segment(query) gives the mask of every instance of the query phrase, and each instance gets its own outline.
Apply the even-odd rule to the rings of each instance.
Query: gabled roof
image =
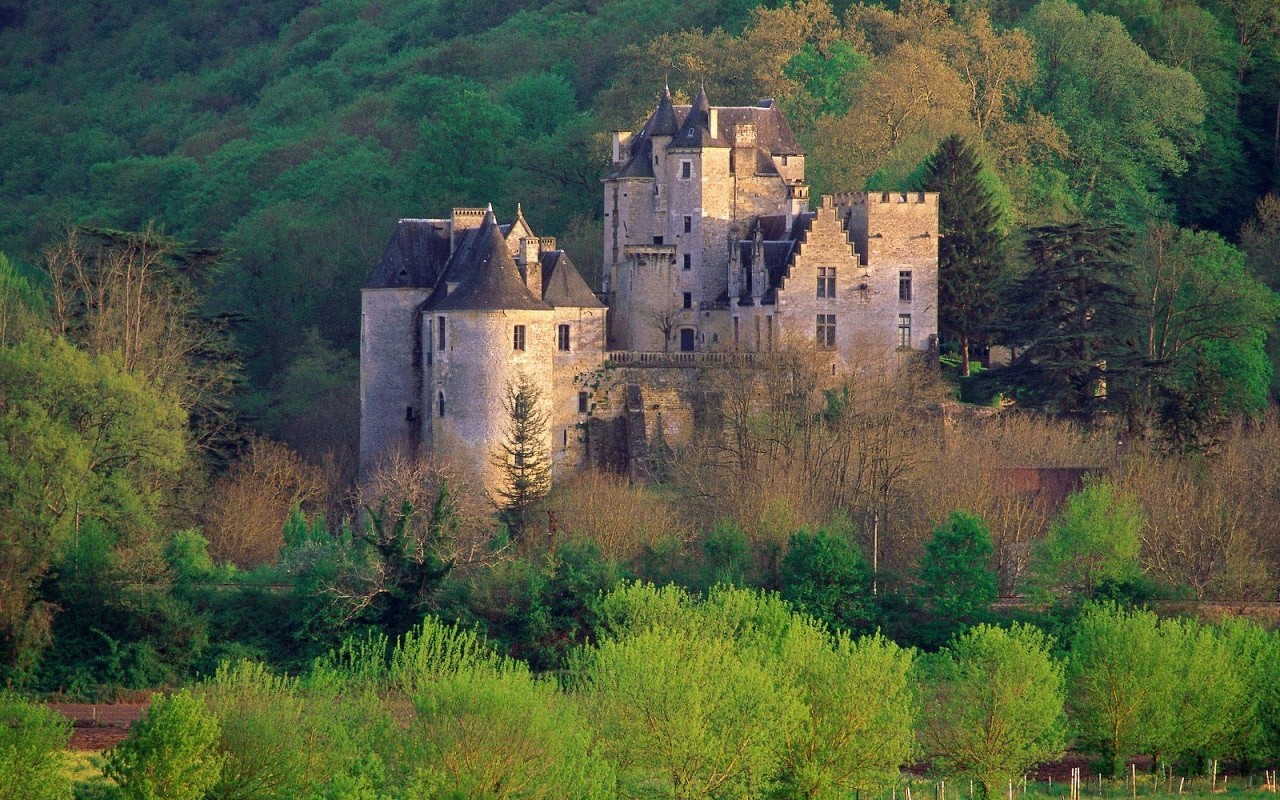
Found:
[[[425,308],[438,311],[475,310],[550,310],[549,306],[529,292],[509,251],[502,231],[490,209],[479,228],[470,232],[466,240],[460,244],[447,268],[446,278],[427,301]],[[459,281],[456,289],[446,294],[446,282]]]
[[[540,256],[542,271],[542,300],[553,307],[605,308],[605,306],[591,290],[565,252],[561,250],[543,252]]]
[[[449,219],[400,219],[390,240],[385,248],[373,273],[364,285],[364,289],[403,288],[433,288],[442,274],[450,255]]]

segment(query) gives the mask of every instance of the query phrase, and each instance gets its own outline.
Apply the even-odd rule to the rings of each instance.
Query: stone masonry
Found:
[[[538,385],[548,424],[545,444],[556,476],[592,465],[632,471],[656,449],[676,447],[717,424],[716,401],[704,370],[735,371],[751,386],[753,361],[784,349],[812,352],[819,368],[835,382],[871,370],[895,370],[902,357],[936,348],[938,206],[936,193],[852,193],[825,195],[811,211],[802,150],[772,100],[748,107],[712,107],[703,91],[691,106],[676,106],[666,89],[641,131],[615,133],[612,170],[604,179],[604,287],[594,294],[553,239],[536,236],[519,210],[511,224],[499,225],[491,209],[455,209],[448,219],[401,220],[362,294],[360,473],[367,478],[393,451],[412,456],[431,454],[467,464],[492,495],[504,477],[493,457],[511,423],[502,403],[508,388],[521,373]]]

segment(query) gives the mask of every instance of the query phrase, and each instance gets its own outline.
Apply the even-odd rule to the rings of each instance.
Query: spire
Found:
[[[671,143],[670,147],[700,147],[713,144],[719,138],[712,135],[710,120],[711,108],[705,89],[705,85],[701,85],[697,96],[686,117],[683,125]]]
[[[647,126],[647,131],[650,136],[675,136],[678,130],[671,92],[669,86],[664,86],[659,104]]]

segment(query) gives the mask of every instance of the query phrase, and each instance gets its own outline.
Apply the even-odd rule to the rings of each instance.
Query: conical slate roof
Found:
[[[448,269],[448,279],[460,278],[460,282],[454,291],[442,296],[443,285],[429,301],[426,308],[439,311],[466,310],[550,310],[549,306],[529,292],[508,249],[502,232],[491,210],[486,215],[482,224],[472,235],[466,246],[456,251]]]
[[[540,257],[542,268],[542,296],[544,301],[554,307],[604,308],[605,306],[591,290],[565,252],[561,250],[543,252]]]
[[[677,121],[672,98],[669,86],[664,85],[659,105],[645,127],[645,132],[650,136],[675,136],[679,131],[680,126]]]
[[[672,148],[692,148],[710,146],[729,146],[718,137],[712,137],[710,129],[710,104],[704,87],[701,88],[680,129],[667,147]]]

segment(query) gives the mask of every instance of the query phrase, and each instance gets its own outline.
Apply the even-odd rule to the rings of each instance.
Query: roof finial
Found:
[[[493,211],[492,203],[491,202],[487,204],[487,206],[486,211],[490,213],[494,212]]]
[[[520,218],[522,217],[522,204],[518,200],[517,205],[517,217]]]

